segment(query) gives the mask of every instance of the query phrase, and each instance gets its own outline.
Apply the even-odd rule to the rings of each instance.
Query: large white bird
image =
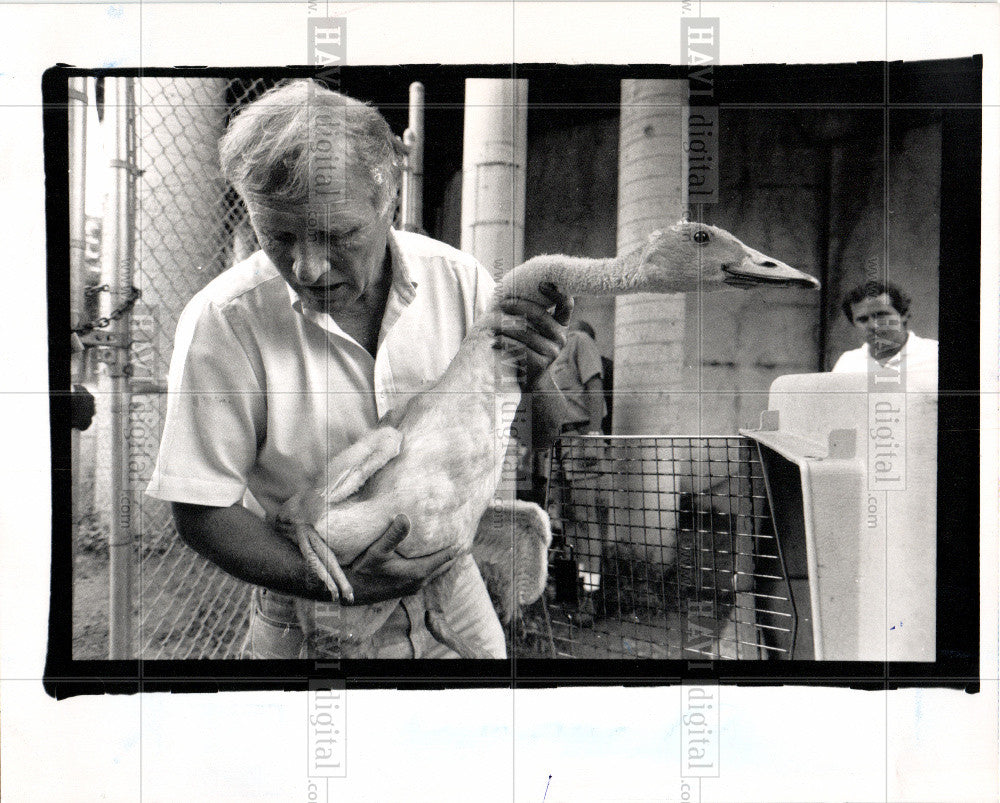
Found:
[[[449,546],[472,552],[476,530],[495,494],[520,394],[515,363],[494,349],[494,324],[499,313],[496,302],[491,312],[476,322],[441,379],[380,420],[379,426],[330,461],[327,486],[291,498],[279,518],[291,524],[307,562],[337,596],[351,592],[340,566],[353,560],[386,530],[395,515],[404,514],[410,519],[410,533],[397,550],[407,557],[424,555]],[[819,288],[817,279],[748,247],[726,231],[704,224],[683,221],[665,231],[653,232],[642,247],[616,258],[596,259],[551,255],[536,256],[511,270],[498,285],[496,300],[516,296],[548,304],[538,290],[539,282],[548,281],[570,296],[703,291],[762,285]],[[447,572],[427,584],[428,626],[432,633],[467,658],[479,655],[476,645],[456,639],[446,619],[452,589]],[[482,527],[475,553],[482,563],[485,555],[510,554],[511,528]],[[520,602],[541,593],[538,576],[522,579]],[[547,516],[537,507],[534,513],[522,507],[518,515],[537,518],[537,525],[547,531]],[[540,553],[543,568],[546,541],[530,547]]]

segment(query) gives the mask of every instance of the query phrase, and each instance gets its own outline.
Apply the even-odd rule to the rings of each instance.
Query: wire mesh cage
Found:
[[[797,620],[780,545],[775,535],[756,444],[743,437],[628,437],[564,436],[552,449],[547,499],[554,531],[549,588],[541,601],[524,612],[514,639],[518,657],[705,659],[765,660],[791,657]]]

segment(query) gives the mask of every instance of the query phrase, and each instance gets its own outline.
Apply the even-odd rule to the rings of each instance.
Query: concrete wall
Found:
[[[691,387],[701,387],[699,418],[694,424],[700,434],[731,434],[741,427],[756,426],[766,405],[769,386],[778,375],[816,371],[819,328],[819,293],[810,290],[760,288],[688,295],[686,362]],[[734,109],[720,113],[719,204],[705,207],[706,221],[728,230],[750,246],[818,277],[823,273],[816,250],[817,232],[822,223],[820,166],[798,123],[784,110]]]
[[[900,133],[900,142],[892,144],[889,153],[888,215],[884,216],[884,184],[881,179],[858,186],[851,176],[840,176],[841,185],[834,190],[845,195],[862,189],[860,219],[852,231],[845,232],[842,255],[831,271],[839,280],[841,294],[867,279],[866,271],[874,271],[902,287],[913,299],[910,315],[910,327],[922,337],[938,338],[938,310],[941,130],[939,123],[932,122]],[[862,340],[839,311],[832,316],[826,359],[830,367],[842,352],[861,345]]]

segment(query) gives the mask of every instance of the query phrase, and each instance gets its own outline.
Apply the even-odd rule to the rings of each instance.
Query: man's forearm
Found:
[[[298,547],[286,538],[273,530],[266,521],[238,504],[225,508],[219,508],[179,503],[172,504],[177,530],[185,542],[205,557],[239,579],[283,593],[314,600],[328,601],[332,599],[330,592],[320,578],[310,571]]]
[[[532,449],[541,450],[548,448],[560,434],[563,426],[569,419],[568,405],[564,396],[552,380],[550,370],[542,374],[533,391],[522,395],[521,405],[529,405],[531,420]]]
[[[584,396],[586,400],[586,404],[590,417],[590,421],[588,431],[597,432],[601,432],[601,423],[604,416],[604,408],[603,383],[601,377],[595,376],[586,383]]]

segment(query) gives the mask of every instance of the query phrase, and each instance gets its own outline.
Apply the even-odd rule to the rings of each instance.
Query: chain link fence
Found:
[[[137,165],[139,172],[136,218],[136,282],[144,297],[132,320],[133,401],[130,407],[131,469],[143,487],[148,481],[157,452],[166,407],[165,382],[178,317],[189,299],[214,277],[252,252],[255,246],[244,207],[222,177],[218,167],[217,143],[233,110],[266,88],[260,81],[232,82],[222,79],[141,78],[136,80]],[[176,535],[168,504],[144,497],[138,517],[139,568],[137,580],[139,626],[136,641],[141,658],[236,658],[246,628],[250,588],[191,551]]]
[[[154,467],[166,409],[166,380],[178,317],[190,298],[216,276],[254,251],[257,245],[242,202],[224,180],[218,167],[217,143],[232,113],[270,87],[274,82],[217,78],[131,78],[134,104],[129,117],[135,133],[129,167],[135,183],[134,206],[129,215],[133,225],[134,283],[142,297],[132,310],[129,334],[129,379],[127,456],[128,494],[134,505],[130,522],[134,542],[133,651],[141,659],[236,658],[246,632],[250,586],[229,576],[186,546],[176,534],[169,505],[142,495]],[[74,542],[74,658],[108,658],[108,590],[106,537],[108,508],[105,477],[114,469],[109,439],[98,430],[93,455],[94,499],[77,518]]]

